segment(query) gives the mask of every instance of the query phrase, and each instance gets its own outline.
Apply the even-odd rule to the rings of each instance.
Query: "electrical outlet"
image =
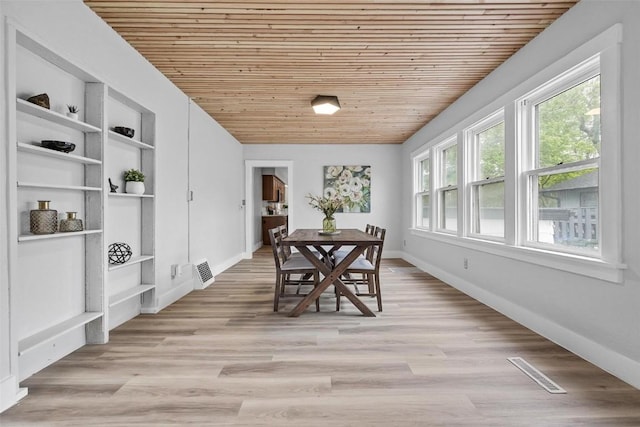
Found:
[[[463,262],[464,269],[468,269],[468,260],[469,259],[465,258],[464,257]]]
[[[406,240],[403,240],[403,244],[406,248]]]

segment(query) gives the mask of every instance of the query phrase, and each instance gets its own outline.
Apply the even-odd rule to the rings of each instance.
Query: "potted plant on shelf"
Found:
[[[126,183],[125,188],[126,193],[142,195],[145,191],[144,181],[146,176],[140,171],[136,169],[129,169],[122,174]]]
[[[79,109],[77,106],[73,105],[67,105],[68,111],[66,114],[67,116],[68,117],[75,120],[78,120],[78,113]]]

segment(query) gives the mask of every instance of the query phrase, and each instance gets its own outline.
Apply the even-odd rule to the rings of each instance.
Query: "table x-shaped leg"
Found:
[[[291,317],[297,317],[332,284],[336,285],[337,290],[345,296],[367,317],[375,317],[375,315],[356,295],[352,293],[346,285],[341,281],[340,277],[358,256],[362,254],[368,245],[356,245],[342,261],[332,268],[320,259],[317,258],[306,245],[295,246],[299,251],[306,258],[323,274],[324,278],[315,288],[300,301],[288,315]],[[319,246],[315,248],[323,252]]]

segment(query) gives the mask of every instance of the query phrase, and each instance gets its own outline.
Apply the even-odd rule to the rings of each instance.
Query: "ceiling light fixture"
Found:
[[[318,95],[316,98],[311,101],[312,108],[316,114],[321,114],[330,115],[336,112],[341,109],[337,96]]]

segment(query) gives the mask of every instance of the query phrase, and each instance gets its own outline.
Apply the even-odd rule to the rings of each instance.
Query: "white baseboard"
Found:
[[[18,381],[22,381],[78,349],[86,345],[85,330],[84,326],[79,328],[75,328],[65,333],[32,348],[27,351],[20,354],[18,361]]]
[[[212,272],[214,276],[225,271],[239,262],[244,258],[244,254],[238,254],[234,256],[213,267]]]
[[[263,245],[264,247],[263,242],[259,241],[261,242],[256,242],[254,245],[253,249],[251,250],[254,252],[261,248]]]
[[[28,394],[28,388],[19,388],[18,381],[15,376],[11,375],[11,376],[4,378],[0,383],[0,414],[9,408],[14,405]]]
[[[404,252],[402,258],[424,271],[436,277],[455,288],[528,328],[624,381],[640,390],[640,363],[547,319],[527,309],[477,286],[470,282],[408,254]]]
[[[143,307],[140,313],[149,314],[155,314],[186,295],[192,291],[194,287],[193,280],[194,279],[190,278],[161,295],[157,295],[155,299],[155,304],[149,307]]]
[[[382,258],[384,259],[399,258],[403,258],[404,256],[404,252],[400,251],[387,250],[383,248],[382,254]]]

